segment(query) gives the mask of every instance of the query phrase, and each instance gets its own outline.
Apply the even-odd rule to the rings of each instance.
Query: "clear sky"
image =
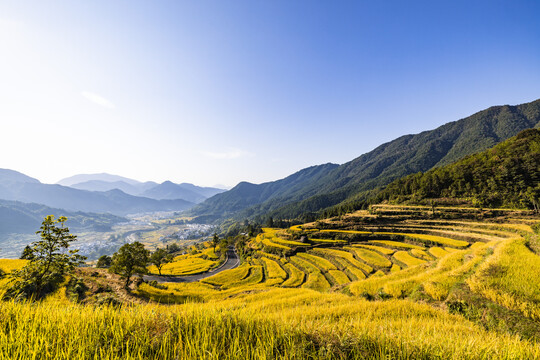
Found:
[[[398,136],[431,129],[493,105],[522,103],[540,98],[540,1],[290,1],[207,1],[111,1],[40,1],[0,0],[0,167],[16,170],[50,183],[78,173],[106,172],[142,180],[188,182],[203,185],[223,184],[231,186],[243,180],[259,183],[279,179],[308,166],[329,162],[344,163]]]

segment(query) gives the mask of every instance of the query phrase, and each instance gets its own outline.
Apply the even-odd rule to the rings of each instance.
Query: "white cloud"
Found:
[[[103,107],[112,109],[115,108],[114,104],[110,101],[99,95],[91,92],[84,91],[80,94],[88,100]]]
[[[254,154],[245,151],[240,149],[237,149],[233,148],[235,149],[230,149],[226,151],[220,152],[212,152],[206,151],[202,152],[203,155],[210,158],[217,159],[235,159],[245,157],[250,157],[254,155]]]

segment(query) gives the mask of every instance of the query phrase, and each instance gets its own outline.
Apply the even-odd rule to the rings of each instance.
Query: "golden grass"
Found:
[[[307,276],[306,282],[302,286],[303,288],[307,288],[319,291],[326,291],[330,289],[330,285],[324,276],[318,268],[310,262],[298,256],[294,256],[290,258],[294,265],[302,269],[306,272]]]
[[[394,253],[396,251],[393,249],[391,249],[384,247],[374,245],[354,244],[353,247],[360,247],[376,251],[385,255],[390,255]]]
[[[339,244],[344,244],[348,242],[344,240],[334,239],[327,239],[313,238],[308,239],[313,242],[320,243]]]
[[[362,231],[344,230],[336,230],[326,229],[324,230],[320,230],[320,232],[336,233],[353,234],[372,234],[372,232],[368,231]]]
[[[14,359],[34,358],[39,359],[142,359],[313,359],[339,358],[339,354],[347,354],[347,358],[400,359],[533,359],[540,357],[540,350],[536,344],[511,336],[489,332],[460,317],[430,307],[405,300],[391,300],[383,302],[370,302],[337,294],[323,294],[304,289],[276,289],[271,291],[237,296],[228,300],[203,304],[189,304],[172,306],[142,305],[131,307],[94,307],[77,305],[53,306],[48,304],[0,303],[0,358]]]
[[[250,264],[242,264],[242,265],[234,269],[224,271],[210,277],[204,279],[201,281],[213,285],[220,286],[239,281],[247,277],[251,268]]]
[[[273,260],[263,257],[260,260],[263,262],[267,273],[267,277],[270,278],[276,278],[285,279],[287,278],[287,274],[277,262]]]
[[[472,290],[478,292],[489,299],[511,309],[521,312],[525,316],[535,319],[540,321],[540,256],[533,253],[527,248],[525,238],[515,238],[505,241],[496,248],[493,255],[479,267],[479,270],[466,281]]]
[[[311,254],[305,253],[299,252],[301,253],[297,253],[297,256],[305,260],[310,262],[316,266],[319,269],[324,271],[335,270],[337,269],[336,266],[329,261],[324,258]]]
[[[410,251],[412,255],[418,258],[428,261],[432,261],[434,258],[435,257],[431,256],[426,252],[423,250],[413,249]]]
[[[411,267],[423,264],[425,261],[421,259],[415,257],[409,254],[408,252],[404,251],[397,251],[393,256],[393,258],[406,265],[409,267]]]
[[[13,271],[13,270],[17,270],[23,267],[28,261],[29,260],[13,259],[0,259],[0,270],[4,271],[5,273],[9,273]]]
[[[197,359],[337,359],[341,358],[406,359],[540,359],[540,344],[494,331],[488,331],[461,317],[423,303],[396,299],[421,293],[421,298],[445,301],[456,286],[465,281],[473,292],[533,319],[540,320],[540,257],[529,250],[520,228],[508,226],[508,232],[514,236],[486,242],[477,242],[466,248],[436,246],[428,249],[400,242],[376,240],[369,245],[358,244],[346,249],[365,254],[392,255],[396,262],[376,272],[368,280],[359,268],[368,266],[343,249],[316,249],[287,259],[259,253],[260,259],[223,272],[197,283],[166,284],[167,289],[158,289],[143,283],[137,291],[149,298],[168,304],[179,303],[183,305],[139,305],[118,308],[74,305],[69,303],[64,291],[59,291],[42,303],[34,304],[0,302],[0,359],[72,359],[76,358],[107,359]],[[395,298],[385,301],[366,301],[358,296],[385,294]],[[331,292],[331,285],[346,285],[353,297]],[[0,268],[17,267],[16,261],[0,260]],[[278,237],[279,231],[269,229],[262,235]],[[263,267],[257,264],[264,264],[267,279],[263,282]],[[349,282],[353,275],[362,280]],[[402,270],[397,263],[410,266]],[[402,234],[417,239],[416,234]],[[419,258],[432,259],[427,263]]]
[[[330,256],[341,258],[346,260],[345,264],[341,262],[347,268],[353,272],[353,268],[357,268],[362,270],[368,274],[372,272],[373,268],[365,263],[361,262],[354,258],[353,254],[347,251],[332,249],[317,249],[316,251],[320,253],[325,255]],[[358,276],[354,271],[353,274]],[[364,277],[359,277],[362,278]]]
[[[306,282],[302,285],[302,288],[306,288],[322,292],[327,291],[331,288],[330,284],[321,272],[311,272],[307,274],[307,278]]]
[[[386,240],[371,240],[370,243],[384,245],[397,248],[401,248],[414,249],[423,250],[426,248],[419,246],[401,242]]]
[[[449,254],[449,252],[439,247],[432,247],[428,250],[430,254],[437,258],[441,258]]]
[[[367,249],[355,247],[346,247],[346,249],[354,252],[358,258],[364,261],[371,266],[387,268],[392,266],[392,262],[382,255],[376,252]]]
[[[469,244],[468,242],[461,240],[457,240],[449,238],[438,236],[422,234],[408,233],[381,232],[374,232],[374,235],[397,235],[406,237],[411,238],[415,240],[420,240],[424,242],[431,242],[443,245],[446,245],[461,248],[467,247]]]
[[[304,282],[305,278],[306,277],[304,272],[300,270],[292,264],[288,263],[284,265],[284,267],[288,272],[289,274],[289,278],[284,282],[282,284],[283,287],[298,287]]]
[[[330,275],[334,280],[337,285],[342,285],[348,283],[352,282],[351,281],[347,276],[346,274],[339,270],[329,270],[328,272]]]

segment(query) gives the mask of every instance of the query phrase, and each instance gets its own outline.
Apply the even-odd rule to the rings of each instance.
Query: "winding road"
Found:
[[[223,271],[235,268],[240,264],[240,260],[234,248],[235,247],[229,247],[227,251],[227,258],[225,262],[219,267],[210,271],[198,274],[192,275],[181,276],[161,275],[163,276],[155,275],[146,275],[142,278],[147,281],[157,281],[158,283],[173,282],[179,283],[180,282],[195,282],[214,275]]]

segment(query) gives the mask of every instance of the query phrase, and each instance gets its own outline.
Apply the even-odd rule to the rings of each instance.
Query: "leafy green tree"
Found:
[[[64,280],[65,275],[73,271],[76,266],[82,264],[86,258],[78,254],[78,250],[68,250],[70,243],[76,240],[76,236],[69,233],[69,229],[64,224],[67,218],[62,216],[55,220],[53,214],[45,217],[40,228],[41,229],[35,233],[40,235],[40,240],[33,242],[24,253],[25,257],[30,261],[21,269],[10,274],[11,281],[4,296],[8,298],[29,298],[40,299],[45,295],[57,289],[59,284]]]
[[[112,259],[110,256],[106,255],[102,255],[98,260],[96,264],[96,267],[99,268],[107,268],[111,266]]]
[[[158,269],[159,275],[161,275],[161,270],[164,265],[173,261],[173,256],[168,253],[165,249],[161,248],[157,248],[152,254],[150,257],[150,262],[155,265]]]
[[[216,246],[219,244],[220,240],[218,235],[216,234],[218,233],[214,233],[213,237],[211,241],[211,245],[213,246],[214,254],[215,252]]]
[[[540,184],[539,184],[535,187],[529,187],[526,192],[526,196],[527,198],[531,203],[533,207],[534,212],[536,213],[540,213]]]
[[[181,249],[179,245],[175,243],[173,243],[166,246],[166,248],[167,252],[172,254],[173,253],[180,251]]]
[[[145,249],[143,244],[139,242],[134,242],[123,245],[115,254],[113,254],[111,266],[108,272],[116,273],[126,280],[125,287],[128,288],[130,282],[131,276],[137,273],[142,274],[148,273],[147,265],[149,261],[149,251]]]
[[[32,253],[32,249],[28,244],[24,249],[20,257],[20,259],[30,260],[31,259],[33,255]]]

